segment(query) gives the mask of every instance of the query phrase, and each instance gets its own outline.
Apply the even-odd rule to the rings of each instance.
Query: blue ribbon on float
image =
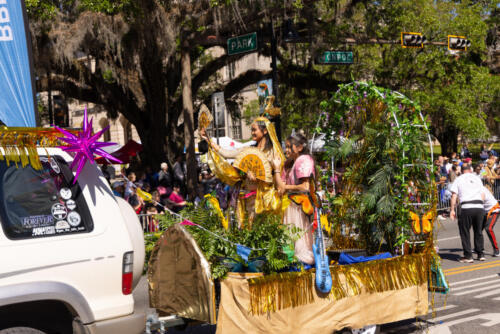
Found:
[[[236,251],[239,256],[246,262],[244,263],[248,263],[248,259],[250,254],[252,250],[251,248],[238,244],[236,246]]]

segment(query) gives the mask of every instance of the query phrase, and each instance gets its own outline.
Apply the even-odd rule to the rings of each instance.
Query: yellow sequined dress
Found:
[[[252,182],[239,174],[225,159],[229,159],[234,158],[244,150],[244,148],[231,150],[221,149],[217,152],[213,148],[209,147],[208,160],[212,172],[223,182],[229,185],[233,186],[240,182],[242,182],[237,209],[237,215],[240,227],[248,220],[251,223],[256,214],[267,213],[281,214],[282,210],[282,202],[274,183],[267,183],[259,180]],[[267,118],[259,117],[255,121],[264,121],[273,145],[272,149],[262,151],[270,163],[278,157],[284,163],[284,155],[276,135],[273,124]]]

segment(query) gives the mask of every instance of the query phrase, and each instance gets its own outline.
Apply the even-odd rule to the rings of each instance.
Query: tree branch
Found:
[[[193,78],[192,89],[192,93],[194,97],[202,85],[214,74],[219,70],[226,66],[228,62],[236,62],[248,54],[241,54],[230,56],[226,54],[219,57],[204,66],[202,70]]]
[[[97,104],[102,104],[103,102],[95,89],[89,87],[85,87],[70,80],[60,75],[56,75],[51,77],[51,90],[57,90],[62,91],[65,95],[72,98],[86,101]],[[40,80],[40,91],[48,91],[48,81],[44,80]]]
[[[258,81],[266,78],[266,76],[270,75],[271,71],[248,70],[226,84],[223,89],[225,98],[229,98],[238,93],[243,89],[248,86],[252,84],[257,83]]]
[[[316,89],[326,91],[336,90],[339,84],[345,83],[344,82],[329,78],[324,74],[309,68],[304,68],[290,63],[282,66],[278,70],[280,80],[280,84],[286,84],[292,87],[303,89]]]
[[[116,83],[112,83],[105,81],[101,72],[97,71],[92,74],[87,67],[77,62],[75,62],[69,66],[62,68],[53,63],[52,68],[52,89],[62,91],[66,96],[77,99],[97,104],[103,105],[110,114],[115,116],[121,113],[131,122],[137,126],[141,126],[140,116],[141,112],[132,92],[125,87]],[[41,91],[48,90],[42,79],[43,85]],[[84,79],[82,84],[82,78]]]

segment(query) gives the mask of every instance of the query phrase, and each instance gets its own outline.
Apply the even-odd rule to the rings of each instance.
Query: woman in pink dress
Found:
[[[174,184],[173,186],[173,190],[170,195],[168,199],[170,203],[173,207],[173,211],[178,213],[181,209],[185,207],[187,203],[186,202],[180,193],[180,185],[178,184]]]
[[[284,172],[280,171],[280,160],[273,161],[273,164],[276,184],[281,194],[288,193],[289,195],[296,194],[309,194],[311,184],[315,179],[314,159],[308,153],[307,146],[307,140],[303,135],[295,134],[286,139],[286,150],[285,152],[287,160],[284,166]],[[284,224],[296,227],[301,230],[303,234],[300,239],[295,242],[295,256],[302,262],[307,265],[313,265],[315,261],[312,249],[313,241],[311,216],[305,213],[302,205],[291,201],[284,214]]]

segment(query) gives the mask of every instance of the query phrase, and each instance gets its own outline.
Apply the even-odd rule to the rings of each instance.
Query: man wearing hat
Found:
[[[470,239],[470,229],[473,228],[474,236],[474,248],[479,261],[484,261],[484,243],[482,231],[483,230],[484,202],[485,196],[483,190],[483,185],[481,180],[476,174],[472,172],[472,168],[471,164],[464,164],[462,168],[463,174],[456,178],[455,182],[449,187],[452,193],[450,218],[455,219],[456,215],[455,210],[458,198],[460,209],[458,223],[459,229],[464,255],[459,262],[472,263],[473,261]]]
[[[113,194],[118,197],[123,197],[124,191],[124,182],[122,181],[118,181],[114,182],[112,187],[113,189]]]

